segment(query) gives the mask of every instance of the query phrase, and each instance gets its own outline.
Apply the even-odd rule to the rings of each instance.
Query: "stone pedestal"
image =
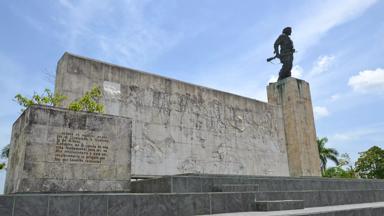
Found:
[[[290,176],[321,176],[319,155],[316,140],[316,135],[313,112],[309,84],[304,81],[290,77],[275,83],[270,83],[267,88],[268,94],[268,102],[277,105],[282,109],[288,157]]]
[[[13,125],[8,169],[5,187],[5,193],[34,192],[68,192],[91,191],[97,192],[104,191],[130,191],[131,164],[130,148],[131,144],[131,120],[127,118],[93,113],[68,111],[69,110],[43,106],[33,106],[26,110]]]

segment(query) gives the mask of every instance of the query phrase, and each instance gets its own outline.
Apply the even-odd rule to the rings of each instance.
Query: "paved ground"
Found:
[[[307,208],[299,210],[274,211],[268,212],[249,212],[231,213],[217,214],[213,214],[216,216],[283,216],[296,215],[312,213],[323,213],[337,211],[356,209],[367,208],[371,208],[384,207],[384,202],[376,202],[374,203],[365,203],[359,204],[345,205],[331,206],[319,207]]]

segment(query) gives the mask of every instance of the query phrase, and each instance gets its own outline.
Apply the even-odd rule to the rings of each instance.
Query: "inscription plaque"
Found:
[[[92,134],[76,131],[78,132],[62,132],[57,134],[57,136],[54,160],[56,162],[83,163],[92,163],[101,164],[106,161],[108,157],[109,139],[107,136],[96,136]]]

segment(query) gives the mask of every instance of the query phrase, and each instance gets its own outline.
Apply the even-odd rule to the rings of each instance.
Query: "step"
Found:
[[[379,202],[384,201],[384,190],[339,190],[319,191],[313,190],[315,191],[284,191],[278,192],[274,191],[270,192],[257,192],[255,193],[257,201],[284,200],[304,200],[304,204],[305,208],[310,207],[336,205],[353,204],[373,202]]]
[[[255,211],[254,200],[255,202],[255,193],[223,192],[218,193],[197,193],[181,194],[169,193],[149,194],[143,193],[139,194],[127,193],[103,193],[91,194],[87,193],[65,194],[26,194],[6,195],[0,196],[0,216],[15,216],[24,215],[28,211],[28,215],[39,216],[73,215],[76,216],[124,216],[128,215],[133,216],[151,216],[155,215],[162,216],[184,216],[208,214],[234,212],[240,212]]]
[[[304,200],[304,207],[323,206],[332,207],[329,205],[348,204],[354,204],[366,202],[384,201],[384,191],[303,191],[299,192],[239,192],[195,193],[98,193],[94,194],[86,193],[64,194],[26,194],[6,195],[0,196],[0,216],[16,216],[28,211],[32,215],[37,216],[41,215],[48,216],[58,215],[105,216],[107,211],[109,216],[138,215],[142,216],[151,215],[165,215],[170,216],[174,215],[181,216],[238,212],[248,212],[257,210],[256,202],[288,200]]]
[[[316,177],[271,177],[249,176],[223,175],[218,176],[212,175],[178,175],[174,176],[166,176],[153,179],[149,179],[132,182],[132,192],[144,193],[147,192],[159,193],[174,192],[178,193],[195,192],[211,192],[215,191],[214,186],[226,184],[259,184],[258,191],[292,191],[315,190],[365,190],[384,189],[384,180],[378,180],[346,179],[335,179]]]
[[[212,191],[215,192],[251,192],[258,191],[259,189],[259,185],[255,184],[221,184],[219,185],[214,185]]]
[[[248,212],[234,213],[212,214],[215,216],[384,216],[384,202],[376,202],[374,203],[367,203],[347,205],[330,206],[322,207],[318,207],[308,208],[296,210],[272,211],[268,212]]]
[[[255,203],[255,207],[256,211],[276,211],[287,210],[300,209],[304,209],[304,201],[302,200],[274,200],[272,201],[256,201]]]

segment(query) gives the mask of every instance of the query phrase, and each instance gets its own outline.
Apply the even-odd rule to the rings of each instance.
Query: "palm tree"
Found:
[[[323,175],[325,173],[327,161],[328,159],[332,161],[337,165],[339,164],[338,158],[337,158],[339,154],[337,150],[333,148],[326,148],[325,145],[328,141],[328,138],[326,137],[322,137],[324,138],[317,138],[317,142],[319,153],[321,164],[321,171]]]

